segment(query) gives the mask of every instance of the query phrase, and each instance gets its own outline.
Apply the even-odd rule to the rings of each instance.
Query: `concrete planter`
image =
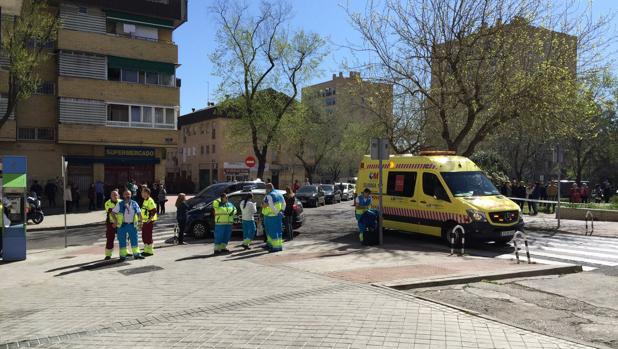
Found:
[[[618,222],[618,210],[589,209],[583,208],[574,208],[560,207],[561,219],[578,220],[585,220],[587,210],[590,211],[594,217],[594,221],[609,221]]]

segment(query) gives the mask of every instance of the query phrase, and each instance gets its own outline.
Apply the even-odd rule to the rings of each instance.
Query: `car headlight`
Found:
[[[480,222],[486,222],[486,217],[484,213],[480,211],[472,209],[468,209],[467,212],[469,216],[473,221]]]
[[[316,197],[317,195],[317,193],[313,193],[312,196],[312,197]]]

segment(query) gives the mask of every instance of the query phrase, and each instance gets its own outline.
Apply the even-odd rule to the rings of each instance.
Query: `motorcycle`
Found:
[[[27,199],[28,207],[29,207],[27,215],[27,219],[32,221],[33,223],[38,225],[43,222],[44,218],[44,214],[42,208],[41,202],[38,198],[36,194],[32,193],[32,195],[28,196]]]

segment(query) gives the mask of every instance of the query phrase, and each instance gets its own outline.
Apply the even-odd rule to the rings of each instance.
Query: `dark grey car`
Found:
[[[306,207],[317,207],[326,204],[325,195],[324,191],[317,185],[307,185],[302,187],[296,192],[296,196],[299,201]]]

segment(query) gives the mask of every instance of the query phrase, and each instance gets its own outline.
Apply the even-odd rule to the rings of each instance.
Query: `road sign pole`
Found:
[[[379,163],[379,181],[378,185],[379,205],[379,218],[378,222],[379,226],[379,244],[382,245],[383,243],[383,197],[382,193],[383,189],[383,162],[382,158],[380,158]]]
[[[64,247],[67,248],[68,246],[68,242],[67,219],[67,208],[65,196],[66,195],[65,191],[67,190],[66,179],[66,164],[64,154],[61,159],[62,171],[62,186],[63,184],[62,193],[63,197],[62,197],[64,212]]]

